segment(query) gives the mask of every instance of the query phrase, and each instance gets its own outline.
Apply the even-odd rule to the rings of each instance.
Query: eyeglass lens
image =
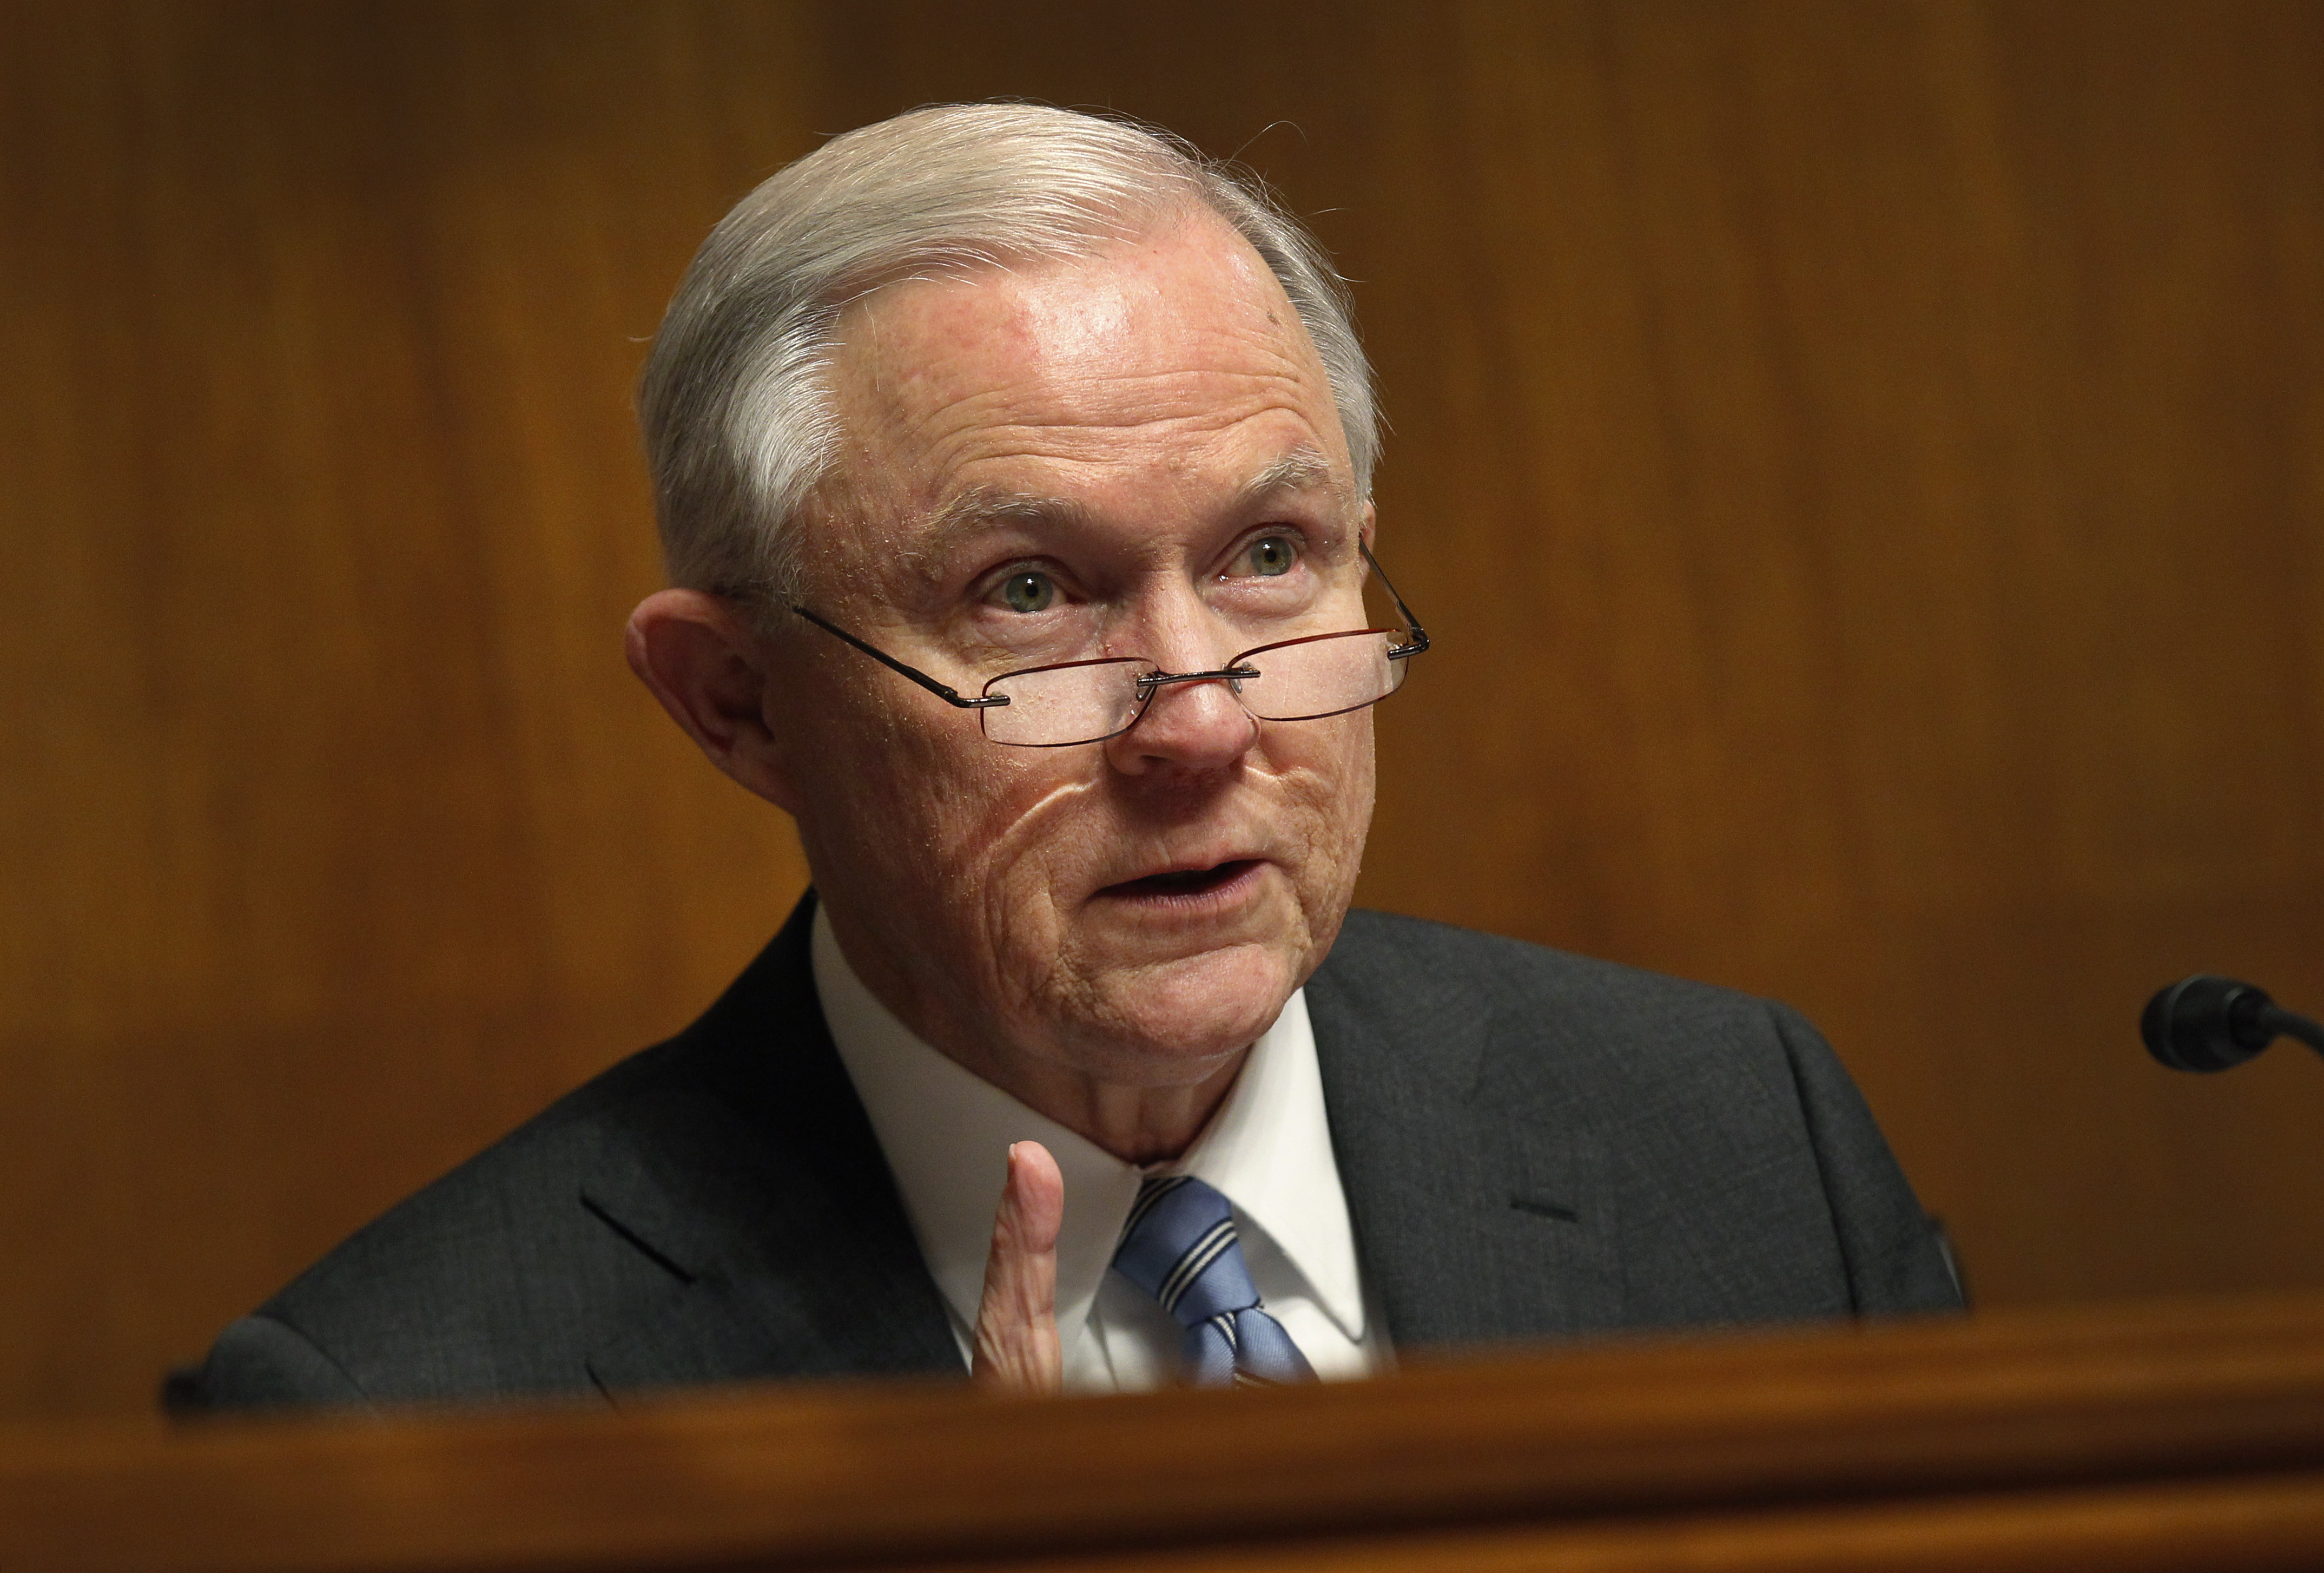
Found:
[[[1396,636],[1387,632],[1368,630],[1303,639],[1245,652],[1229,665],[1257,671],[1256,678],[1220,679],[1258,719],[1285,721],[1319,718],[1363,708],[1395,691],[1404,677],[1405,662],[1388,659]],[[1156,668],[1143,658],[1123,658],[1039,668],[1005,674],[984,686],[987,696],[1007,696],[1010,704],[979,711],[987,736],[994,742],[1026,746],[1055,746],[1098,741],[1118,735],[1136,721],[1151,690],[1141,690],[1139,680]]]

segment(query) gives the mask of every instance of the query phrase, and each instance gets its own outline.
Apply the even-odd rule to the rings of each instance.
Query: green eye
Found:
[[[1296,563],[1296,552],[1292,541],[1286,537],[1269,536],[1254,542],[1248,551],[1247,558],[1253,574],[1262,577],[1277,577],[1288,572]]]
[[[1028,571],[1010,576],[1001,587],[1001,599],[1011,610],[1022,614],[1037,613],[1047,608],[1056,599],[1056,586],[1046,574]]]

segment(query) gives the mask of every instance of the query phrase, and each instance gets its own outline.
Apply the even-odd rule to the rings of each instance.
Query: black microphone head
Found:
[[[2218,976],[2195,975],[2161,990],[2148,1003],[2141,1017],[2141,1034],[2152,1056],[2166,1067],[2192,1073],[2225,1070],[2255,1056],[2272,1042],[2276,1033],[2263,1024],[2263,1017],[2273,1002],[2257,986]]]

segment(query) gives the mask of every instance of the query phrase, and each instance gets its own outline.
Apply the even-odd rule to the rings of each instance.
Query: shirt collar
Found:
[[[1084,1327],[1145,1173],[978,1077],[917,1038],[861,983],[841,951],[824,907],[817,905],[810,944],[813,976],[827,1027],[872,1125],[933,1278],[963,1329],[974,1327],[1008,1146],[1018,1140],[1039,1140],[1057,1160],[1065,1184],[1065,1208],[1058,1249],[1057,1322],[1067,1357]],[[1307,1282],[1318,1302],[1352,1341],[1363,1337],[1365,1319],[1352,1235],[1333,1155],[1304,991],[1296,991],[1252,1050],[1220,1109],[1180,1161],[1150,1171],[1191,1173],[1225,1193],[1246,1218],[1265,1231]]]
[[[1267,1234],[1305,1280],[1318,1302],[1351,1342],[1365,1337],[1365,1315],[1352,1230],[1333,1152],[1313,1032],[1303,990],[1293,992],[1273,1026],[1254,1045],[1236,1084],[1174,1170],[1193,1174],[1228,1196],[1242,1216]]]

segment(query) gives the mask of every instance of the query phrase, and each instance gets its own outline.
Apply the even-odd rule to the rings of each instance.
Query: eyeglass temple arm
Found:
[[[963,708],[984,708],[1006,706],[1011,702],[1007,695],[964,698],[950,687],[894,658],[802,606],[793,605],[790,610],[955,707]]]
[[[1426,651],[1430,646],[1429,639],[1418,620],[1410,611],[1366,543],[1359,539],[1359,550],[1372,571],[1378,574],[1395,604],[1397,609],[1412,638],[1409,643],[1391,646],[1388,655],[1390,660],[1406,658]]]

